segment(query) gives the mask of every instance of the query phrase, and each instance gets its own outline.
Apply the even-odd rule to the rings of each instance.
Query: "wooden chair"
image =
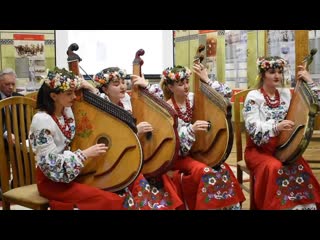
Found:
[[[320,174],[320,127],[320,113],[319,111],[315,119],[315,121],[314,130],[310,141],[307,148],[303,154],[304,159],[307,161],[314,173],[319,174]]]
[[[248,92],[253,89],[249,89],[236,93],[234,96],[234,125],[235,133],[236,151],[237,173],[237,179],[243,189],[250,194],[250,209],[254,209],[255,208],[253,202],[253,179],[248,168],[247,167],[244,158],[244,147],[242,141],[242,129],[244,129],[244,125],[242,121],[241,120],[242,112],[242,108],[240,107],[241,103],[243,103],[248,93]],[[250,177],[250,187],[245,186],[243,182],[243,176],[244,172],[248,174]],[[246,136],[247,138],[247,134],[246,132]]]
[[[29,92],[25,94],[25,97],[28,97],[34,99],[36,102],[37,98],[38,91],[33,91],[35,92]]]
[[[0,132],[3,133],[4,123],[8,133],[8,144],[5,143],[6,140],[2,137],[0,137],[0,177],[1,177],[3,209],[6,210],[10,210],[10,204],[17,204],[29,208],[39,210],[48,209],[49,205],[48,200],[40,196],[35,181],[35,161],[31,146],[28,139],[28,134],[32,118],[35,112],[36,101],[33,99],[21,96],[15,96],[0,101],[0,114],[2,115],[0,119]],[[13,143],[11,134],[14,134],[15,138],[15,145]]]
[[[314,173],[319,174],[320,174],[320,131],[319,129],[315,129],[313,132],[313,134],[310,142],[307,148],[303,154],[304,159],[307,161],[311,168]]]

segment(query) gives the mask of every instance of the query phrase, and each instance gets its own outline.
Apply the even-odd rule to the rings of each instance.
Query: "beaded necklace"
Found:
[[[267,94],[263,88],[261,88],[261,92],[263,95],[266,101],[267,106],[269,106],[271,108],[276,108],[280,106],[280,95],[278,90],[276,88],[275,95],[275,99],[271,99],[269,95]]]
[[[191,122],[192,116],[192,110],[190,106],[190,102],[188,98],[186,98],[186,112],[184,115],[181,111],[180,108],[177,104],[173,96],[172,95],[171,100],[173,104],[174,108],[178,114],[178,117],[183,120],[183,121],[187,123]]]
[[[71,130],[69,122],[65,114],[63,113],[64,125],[61,125],[61,124],[55,114],[51,115],[51,116],[58,126],[61,131],[67,139],[71,139]]]

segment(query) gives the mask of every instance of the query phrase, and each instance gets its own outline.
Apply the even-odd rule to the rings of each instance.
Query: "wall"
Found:
[[[0,68],[2,69],[7,68],[11,68],[16,69],[16,50],[14,46],[14,34],[40,34],[44,35],[45,40],[44,49],[45,63],[45,67],[50,69],[55,66],[55,35],[54,30],[0,30]],[[17,78],[17,89],[24,88],[28,82],[29,78]]]
[[[172,30],[56,30],[57,54],[57,66],[67,68],[67,57],[66,52],[69,46],[73,43],[78,43],[79,49],[74,52],[82,58],[80,65],[83,69],[80,73],[85,74],[83,70],[89,74],[94,74],[107,67],[116,66],[126,69],[127,73],[132,73],[132,62],[137,51],[141,48],[145,50],[145,54],[141,57],[144,61],[142,68],[142,72],[146,74],[160,74],[164,68],[173,65],[173,41]]]

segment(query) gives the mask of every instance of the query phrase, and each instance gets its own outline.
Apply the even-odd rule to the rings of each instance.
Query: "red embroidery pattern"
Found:
[[[56,116],[57,115],[51,115],[51,116],[58,126],[64,135],[67,139],[71,139],[71,130],[69,122],[69,118],[68,120],[65,114],[62,115],[64,120],[64,125],[61,125],[61,124]]]
[[[297,202],[314,200],[315,198],[314,193],[313,195],[314,187],[312,183],[310,175],[304,168],[303,164],[294,164],[292,165],[284,166],[278,170],[277,174],[278,174],[276,181],[277,185],[278,185],[277,196],[281,201],[281,205],[289,204],[292,202]]]
[[[76,132],[77,136],[79,136],[83,138],[87,138],[92,134],[93,130],[93,126],[89,118],[85,112],[83,111],[78,111],[81,112],[76,115],[81,116],[77,121],[78,121],[77,127],[76,128]]]
[[[201,179],[203,185],[201,194],[205,197],[205,203],[208,203],[213,200],[224,200],[235,197],[237,193],[236,192],[234,186],[234,184],[231,178],[230,173],[223,164],[219,170],[215,170],[211,168],[207,167],[203,169],[203,175]]]

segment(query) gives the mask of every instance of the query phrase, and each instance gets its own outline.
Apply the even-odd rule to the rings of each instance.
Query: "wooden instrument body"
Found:
[[[193,111],[193,123],[197,120],[202,120],[209,121],[211,124],[209,131],[196,131],[196,140],[191,149],[191,154],[193,158],[206,164],[212,167],[218,166],[224,162],[228,157],[232,148],[233,141],[232,112],[231,114],[232,107],[228,99],[223,96],[218,92],[205,83],[200,82],[200,80],[196,75],[195,80],[195,91]]]
[[[288,111],[286,118],[288,120],[292,120],[295,124],[294,129],[290,131],[282,131],[279,136],[278,146],[275,153],[275,157],[281,161],[289,164],[297,160],[303,153],[306,149],[311,139],[313,131],[314,125],[315,117],[319,109],[317,97],[315,95],[305,82],[301,81],[298,81],[293,94]]]
[[[73,105],[73,109],[76,125],[76,135],[72,142],[71,148],[73,152],[78,149],[85,149],[97,143],[105,143],[108,147],[107,152],[99,157],[90,158],[84,163],[85,165],[80,174],[76,179],[76,181],[113,192],[123,189],[132,183],[139,174],[142,168],[143,160],[143,155],[141,146],[138,138],[135,132],[136,130],[132,116],[127,111],[104,99],[87,91],[77,91],[77,99]],[[90,97],[86,101],[86,96]]]
[[[136,119],[138,123],[145,121],[151,124],[153,128],[152,134],[147,133],[139,137],[143,151],[144,161],[142,172],[146,177],[153,177],[164,173],[170,169],[174,161],[177,159],[179,151],[179,139],[177,131],[178,121],[177,113],[163,100],[150,94],[147,90],[134,85],[131,94],[131,100],[133,111],[133,115]],[[133,64],[133,74],[140,75],[141,66],[138,64]]]

